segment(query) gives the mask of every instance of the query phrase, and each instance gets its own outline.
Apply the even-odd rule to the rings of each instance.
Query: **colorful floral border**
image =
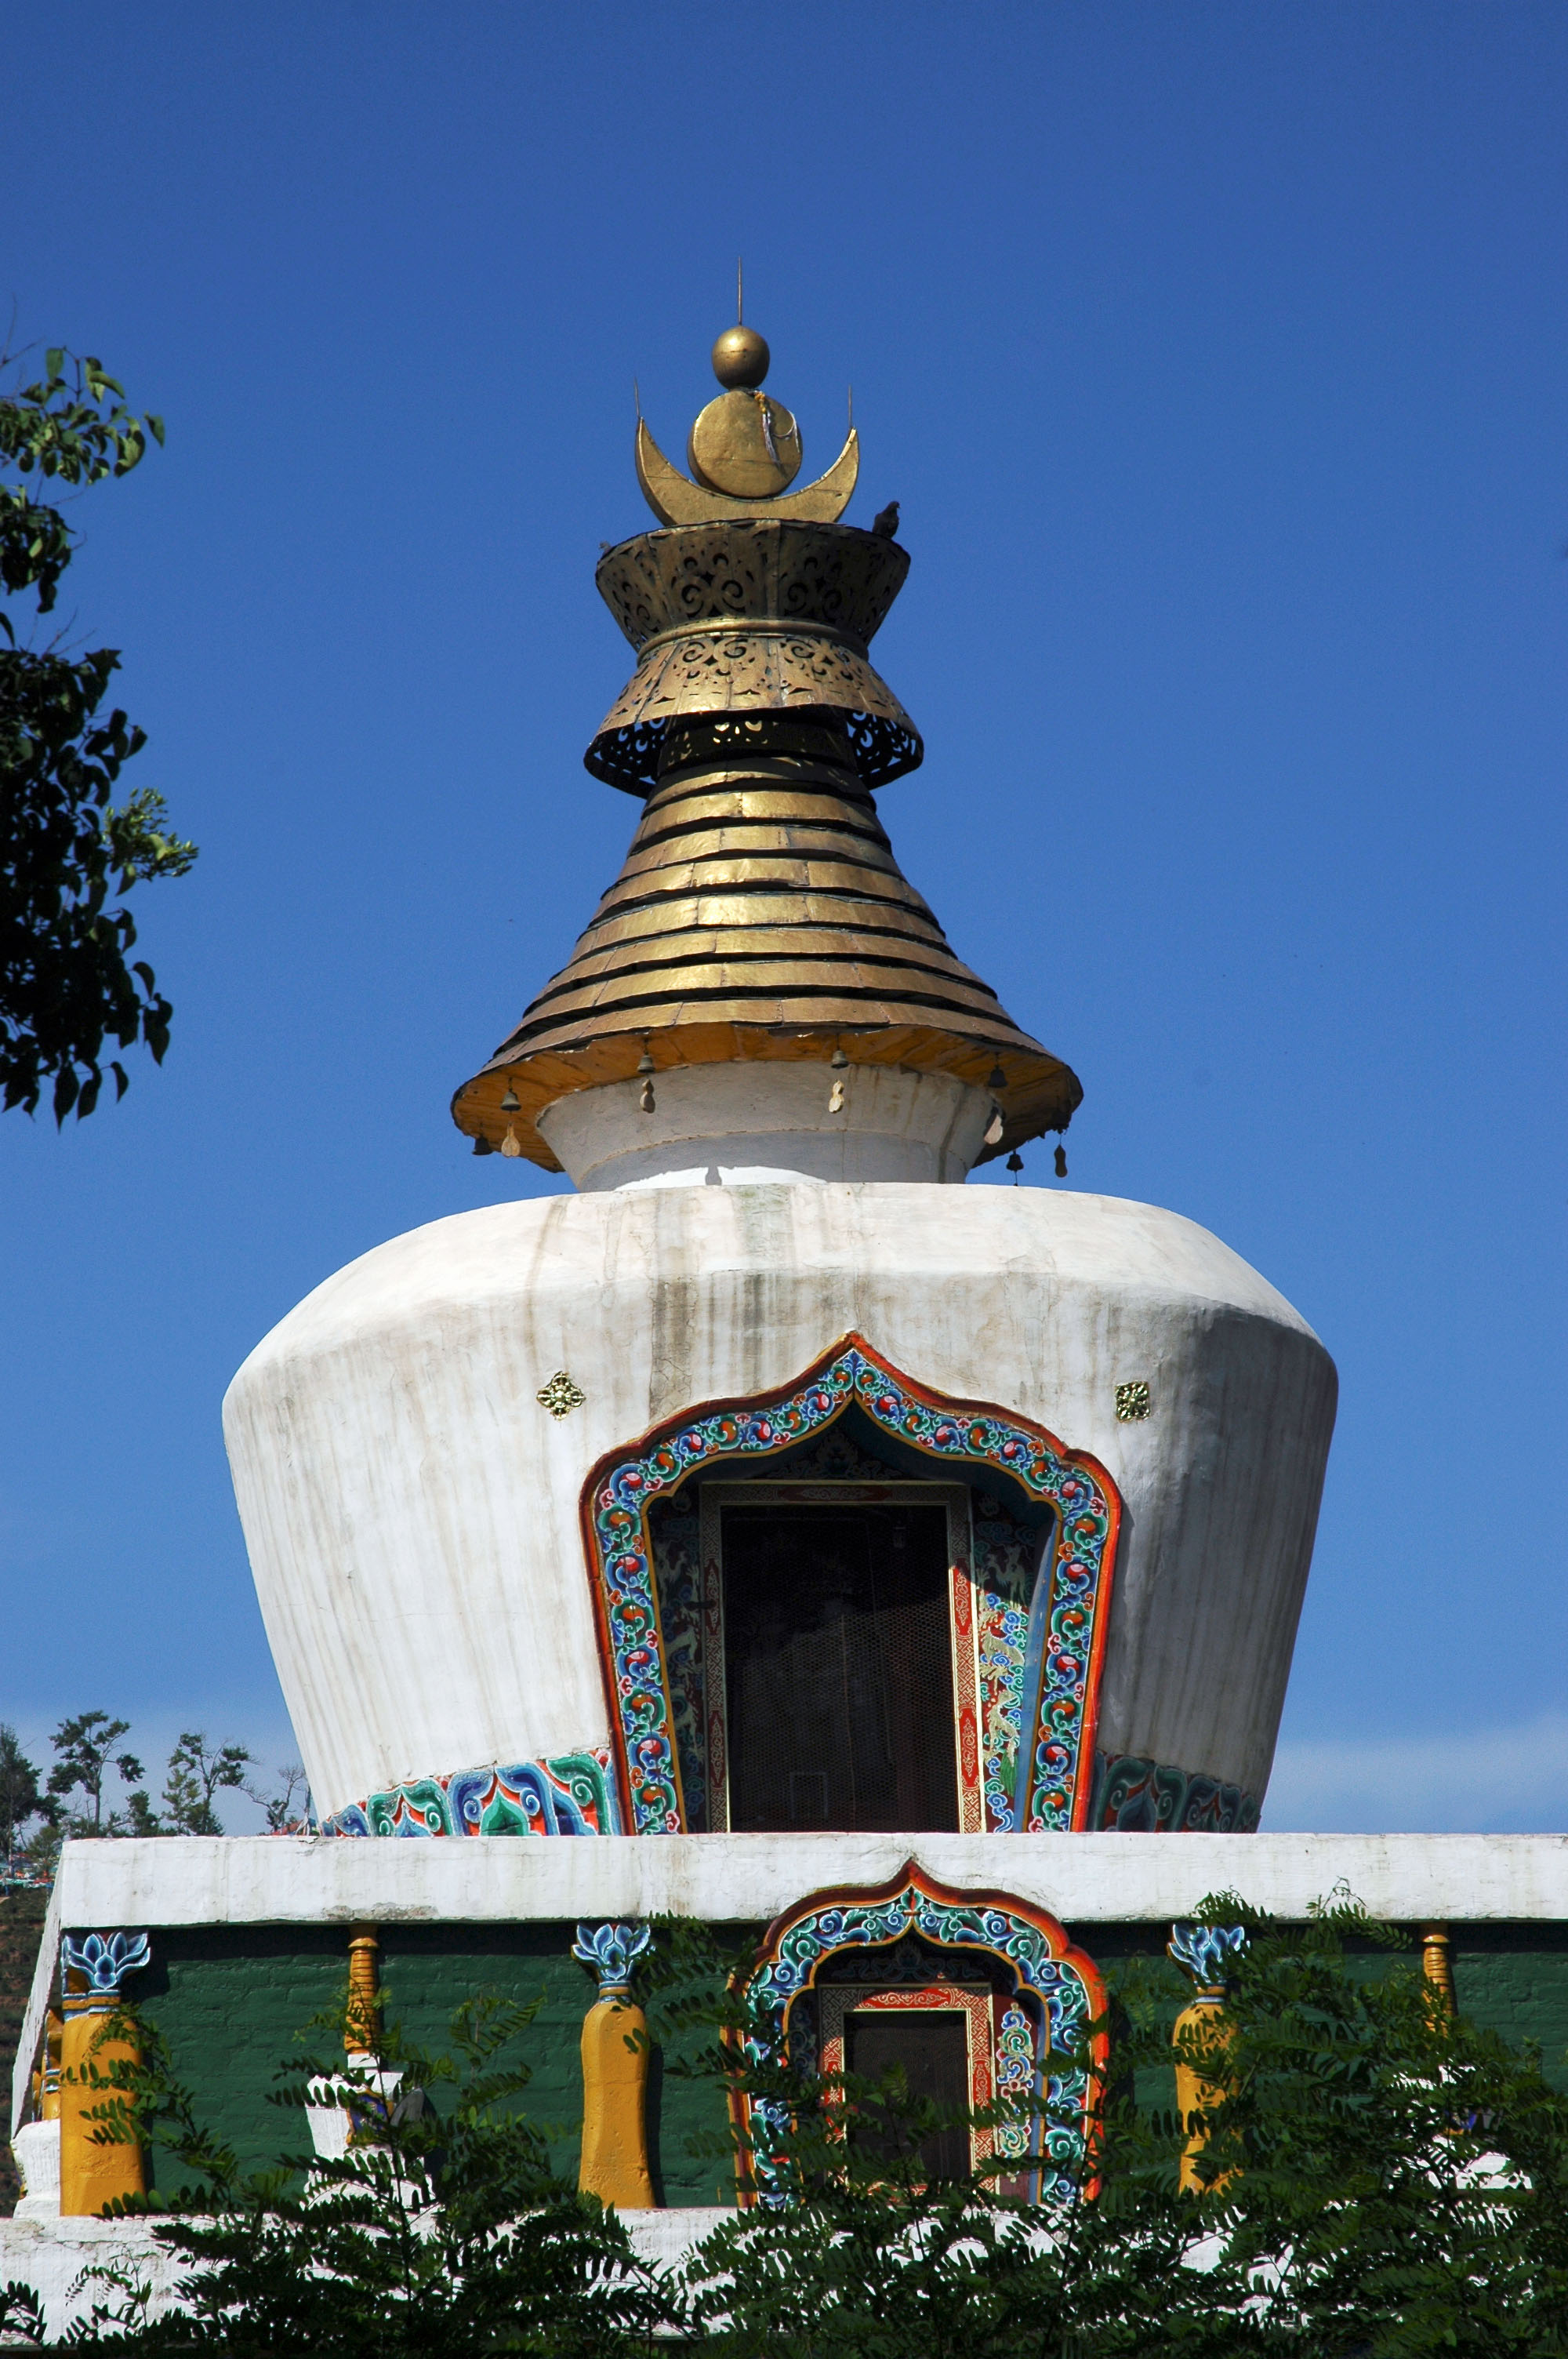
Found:
[[[729,1460],[773,1458],[829,1425],[854,1403],[881,1429],[934,1461],[996,1469],[1057,1510],[1051,1578],[1038,1580],[1023,1671],[1031,1744],[1021,1742],[1014,1825],[1030,1832],[1087,1825],[1095,1720],[1119,1512],[1116,1486],[1096,1460],[1065,1448],[1046,1430],[991,1407],[951,1401],[900,1373],[859,1334],[849,1334],[784,1392],[745,1404],[709,1404],[660,1428],[633,1449],[602,1459],[585,1484],[582,1508],[585,1547],[607,1681],[626,1823],[637,1834],[687,1830],[670,1685],[646,1517],[648,1506],[701,1467],[717,1471]]]
[[[398,1784],[347,1807],[322,1822],[322,1833],[353,1837],[592,1836],[622,1832],[617,1788],[609,1752],[579,1753],[554,1759],[479,1767]]]
[[[741,1988],[756,2004],[760,2029],[748,2042],[759,2055],[766,2043],[787,2049],[792,2010],[816,1985],[823,1964],[847,1951],[888,1948],[913,1933],[937,1948],[984,1954],[1011,1972],[1014,1995],[1027,1991],[1040,2008],[1041,2028],[1032,2071],[1042,2114],[1028,2151],[1031,2200],[1068,2200],[1082,2187],[1089,2126],[1108,2054],[1104,1985],[1091,1957],[1073,1945],[1060,1921],[1033,1905],[1001,1892],[966,1893],[936,1883],[912,1859],[889,1885],[819,1892],[788,1910],[769,1928]],[[750,2158],[752,2187],[741,2185],[741,2203],[768,2201],[770,2158],[784,2126],[770,2105],[740,2095],[733,2102],[741,2153]]]
[[[1097,1755],[1092,1805],[1087,1822],[1094,1831],[1156,1832],[1255,1832],[1260,1814],[1260,1801],[1238,1786],[1141,1756]]]

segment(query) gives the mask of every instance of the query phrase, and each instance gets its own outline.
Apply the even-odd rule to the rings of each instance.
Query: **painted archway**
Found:
[[[877,1952],[891,1953],[912,1934],[925,1950],[952,1957],[959,1973],[966,1959],[985,1961],[1014,1995],[995,2024],[991,2084],[1024,2102],[1033,2125],[1018,2129],[1018,2161],[1030,2200],[1066,2200],[1086,2188],[1088,2143],[1108,2052],[1104,1985],[1097,1967],[1050,1913],[1003,1891],[962,1891],[935,1882],[913,1858],[888,1885],[824,1890],[796,1903],[770,1926],[742,1986],[756,2008],[755,2049],[774,2043],[787,2054],[795,2016],[810,1995],[825,1991],[824,1972],[849,1963],[873,1976]],[[732,2100],[744,2205],[768,2201],[771,2151],[783,2128],[768,2103],[741,2095]]]
[[[582,1506],[585,1551],[608,1691],[624,1825],[638,1834],[687,1832],[667,1654],[648,1524],[648,1508],[697,1473],[775,1458],[828,1428],[853,1405],[892,1440],[953,1473],[995,1472],[1054,1511],[1054,1544],[1038,1575],[1018,1666],[1019,1740],[1015,1828],[1030,1832],[1077,1829],[1088,1824],[1098,1699],[1119,1517],[1119,1495],[1098,1461],[1067,1448],[1044,1429],[996,1407],[948,1398],[898,1370],[861,1336],[851,1332],[777,1394],[698,1407],[600,1461],[584,1487]]]

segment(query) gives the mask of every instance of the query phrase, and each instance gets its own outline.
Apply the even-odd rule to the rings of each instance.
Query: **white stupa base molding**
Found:
[[[961,1183],[978,1158],[996,1108],[989,1093],[946,1075],[879,1066],[833,1068],[826,1060],[698,1065],[670,1070],[644,1083],[632,1080],[578,1092],[557,1100],[538,1117],[538,1127],[579,1190],[857,1181]]]

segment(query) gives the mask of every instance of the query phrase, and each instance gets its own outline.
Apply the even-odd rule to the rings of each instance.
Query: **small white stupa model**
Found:
[[[1093,1828],[1242,1830],[1255,1825],[1270,1769],[1332,1431],[1336,1375],[1316,1337],[1264,1279],[1192,1221],[1141,1204],[1057,1190],[965,1188],[973,1165],[1066,1126],[1082,1093],[1073,1072],[1012,1023],[898,870],[872,795],[920,763],[920,736],[867,657],[910,563],[890,529],[843,526],[859,451],[798,493],[795,421],[762,390],[767,345],[738,328],[714,348],[722,390],[693,429],[688,478],[638,429],[638,475],[662,525],[608,551],[597,580],[638,664],[586,756],[589,771],[644,803],[628,859],[566,966],[453,1103],[474,1145],[568,1173],[577,1191],[453,1216],[384,1245],[319,1287],[247,1359],[226,1399],[227,1443],[265,1624],[315,1797],[330,1832],[415,1835],[941,1831],[976,1836]]]

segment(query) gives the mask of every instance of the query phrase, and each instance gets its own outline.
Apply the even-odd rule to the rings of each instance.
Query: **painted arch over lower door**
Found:
[[[581,1515],[626,1826],[636,1832],[699,1832],[733,1818],[728,1725],[736,1693],[725,1650],[725,1513],[844,1511],[907,1516],[924,1506],[946,1516],[944,1576],[954,1801],[946,1824],[979,1832],[1055,1831],[1087,1824],[1096,1714],[1119,1517],[1119,1498],[1103,1466],[1033,1423],[996,1406],[950,1398],[895,1367],[862,1336],[850,1334],[776,1394],[696,1408],[602,1459],[585,1484]]]

